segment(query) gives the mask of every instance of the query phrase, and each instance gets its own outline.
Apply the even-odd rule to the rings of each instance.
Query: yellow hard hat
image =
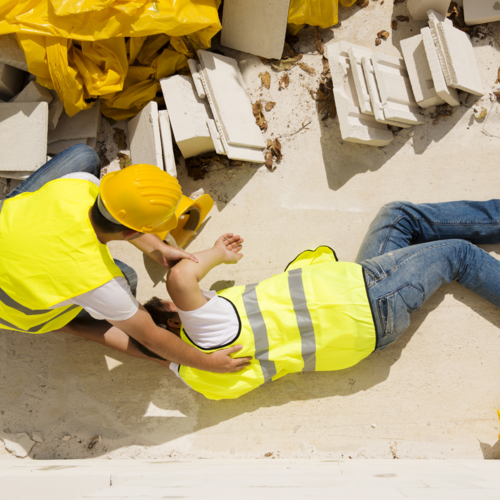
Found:
[[[177,226],[178,221],[175,213],[182,196],[181,187],[176,179],[156,166],[144,164],[138,164],[127,167],[122,170],[106,174],[101,181],[98,202],[99,210],[110,221],[143,233],[156,233],[169,230]]]

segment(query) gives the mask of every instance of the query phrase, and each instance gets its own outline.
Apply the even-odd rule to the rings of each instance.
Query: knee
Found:
[[[96,177],[99,177],[101,167],[101,163],[99,155],[90,147],[85,144],[79,143],[66,150],[76,157],[74,158],[86,167],[85,170],[89,171],[93,170]]]

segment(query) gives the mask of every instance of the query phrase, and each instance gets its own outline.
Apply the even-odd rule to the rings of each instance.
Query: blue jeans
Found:
[[[91,148],[83,144],[77,144],[67,149],[56,156],[31,175],[9,194],[6,198],[11,198],[19,194],[26,192],[35,192],[48,182],[71,173],[87,172],[99,178],[100,176],[101,164],[100,159],[96,152]],[[120,261],[116,260],[114,261],[123,273],[135,297],[136,294],[137,284],[137,273],[129,266]],[[81,315],[89,315],[82,310]]]
[[[455,281],[478,294],[496,306],[500,308],[500,262],[475,245],[500,243],[500,199],[484,202],[465,201],[431,204],[414,204],[407,202],[393,202],[384,206],[372,223],[363,241],[356,260],[364,269],[370,303],[373,311],[377,333],[377,349],[383,349],[396,340],[409,326],[411,314],[419,310],[423,303],[442,285]]]

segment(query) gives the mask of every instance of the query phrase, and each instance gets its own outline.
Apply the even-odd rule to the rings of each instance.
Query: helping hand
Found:
[[[238,262],[243,256],[241,253],[237,253],[242,249],[242,244],[244,240],[238,235],[234,235],[231,233],[226,233],[217,240],[213,248],[218,248],[224,250],[223,257],[223,263],[228,264],[234,264]]]
[[[183,259],[187,259],[197,263],[198,259],[193,255],[184,251],[184,250],[165,244],[163,244],[160,249],[154,251],[154,257],[157,262],[165,268],[170,269],[178,262]]]
[[[214,373],[223,373],[238,372],[250,365],[251,357],[237,358],[232,358],[230,354],[240,351],[244,347],[240,345],[236,345],[222,350],[216,351],[208,355],[210,359],[210,368],[207,370]]]

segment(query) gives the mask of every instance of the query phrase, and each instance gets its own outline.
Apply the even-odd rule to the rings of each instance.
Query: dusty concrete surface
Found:
[[[342,372],[290,375],[235,401],[212,402],[186,388],[174,374],[156,364],[132,359],[75,337],[52,333],[37,336],[3,331],[0,337],[0,437],[38,431],[44,440],[31,448],[31,459],[106,457],[113,458],[259,458],[268,453],[284,458],[500,458],[496,407],[500,407],[500,311],[455,283],[438,291],[412,319],[412,326],[395,345]],[[394,200],[433,202],[466,199],[484,200],[499,197],[500,179],[498,160],[500,137],[490,137],[481,132],[485,122],[473,118],[472,97],[451,116],[437,120],[428,116],[424,125],[402,131],[385,149],[342,142],[337,120],[320,121],[308,88],[316,89],[322,59],[315,53],[313,29],[303,31],[298,47],[304,54],[304,61],[319,72],[313,77],[297,67],[290,71],[290,87],[278,92],[279,77],[256,57],[224,49],[225,54],[238,58],[251,96],[278,102],[266,116],[269,123],[268,137],[281,136],[283,159],[275,172],[248,166],[217,170],[196,183],[180,168],[179,179],[186,195],[202,186],[216,200],[215,208],[188,250],[193,252],[211,245],[222,232],[240,232],[246,240],[243,259],[237,266],[216,268],[202,283],[207,288],[255,282],[282,270],[300,251],[323,244],[332,245],[341,259],[352,261],[368,225],[380,206]],[[400,39],[417,34],[425,22],[400,22],[395,33],[389,27],[395,15],[408,15],[404,4],[374,1],[365,9],[341,9],[342,27],[323,31],[324,40],[347,40],[397,57]],[[135,268],[140,275],[138,297],[144,301],[153,294],[166,297],[162,270],[126,243],[111,246],[113,254]],[[500,26],[492,24],[485,40],[473,40],[485,89],[491,93],[499,69]],[[490,110],[491,130],[496,129],[500,116],[488,93],[479,103]],[[271,90],[261,90],[259,72],[271,72]],[[376,33],[384,28],[391,32],[389,39],[375,48]],[[98,434],[103,438],[89,451],[88,443]],[[500,247],[486,248],[500,259]],[[308,128],[287,138],[309,120]],[[3,458],[16,459],[5,450]]]

